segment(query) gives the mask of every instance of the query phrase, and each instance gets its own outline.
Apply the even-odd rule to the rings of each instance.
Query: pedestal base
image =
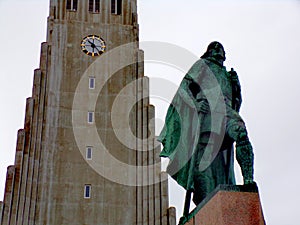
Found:
[[[247,188],[246,186],[226,185],[219,185],[216,190],[212,193],[190,213],[185,225],[249,225],[265,225],[262,209],[257,188]]]

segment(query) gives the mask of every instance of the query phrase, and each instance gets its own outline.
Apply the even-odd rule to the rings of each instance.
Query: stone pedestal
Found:
[[[212,193],[200,204],[189,214],[188,220],[185,225],[250,225],[265,225],[263,214],[257,187],[252,187],[229,185],[231,186],[223,185],[219,185],[216,190]]]

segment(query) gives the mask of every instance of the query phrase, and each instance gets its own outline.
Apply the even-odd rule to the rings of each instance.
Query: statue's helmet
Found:
[[[208,45],[206,52],[201,56],[201,58],[205,58],[210,57],[216,52],[219,52],[220,49],[222,49],[224,54],[217,54],[219,58],[220,56],[225,62],[226,57],[225,56],[225,51],[223,46],[220,42],[214,41],[212,42]]]

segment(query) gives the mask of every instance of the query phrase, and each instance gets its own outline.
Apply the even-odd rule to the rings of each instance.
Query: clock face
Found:
[[[96,35],[89,35],[82,40],[81,44],[81,48],[84,53],[92,57],[101,55],[105,51],[106,47],[105,41],[100,37]]]

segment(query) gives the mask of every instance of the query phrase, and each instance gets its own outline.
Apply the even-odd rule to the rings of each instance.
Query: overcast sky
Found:
[[[300,2],[296,0],[272,1],[261,0],[217,1],[191,0],[187,1],[171,0],[139,0],[138,4],[139,8],[140,40],[168,42],[179,46],[198,56],[202,55],[210,41],[218,40],[224,45],[227,59],[225,64],[228,69],[232,67],[237,71],[242,85],[243,103],[241,110],[241,114],[245,121],[248,128],[249,135],[254,147],[255,159],[255,179],[259,186],[261,200],[267,224],[276,225],[294,225],[300,223],[299,213],[300,159],[299,146],[300,134],[298,130],[300,126],[300,108],[299,104],[300,90],[299,86],[300,78],[299,66],[300,62]],[[0,134],[0,200],[3,195],[6,167],[14,162],[16,139],[17,130],[23,127],[26,98],[31,95],[33,71],[39,64],[40,43],[46,40],[46,19],[48,12],[48,0],[30,0],[22,1],[0,0],[0,27],[1,31],[0,40],[1,45],[0,60],[1,75],[0,88],[1,119]],[[146,63],[146,69],[145,74],[152,78],[163,77],[177,84],[181,81],[184,74],[170,66]],[[177,206],[179,218],[182,209],[184,193],[175,183],[170,184],[170,204]],[[157,132],[159,133],[162,123],[167,105],[154,97],[152,101],[156,106],[158,121]]]

